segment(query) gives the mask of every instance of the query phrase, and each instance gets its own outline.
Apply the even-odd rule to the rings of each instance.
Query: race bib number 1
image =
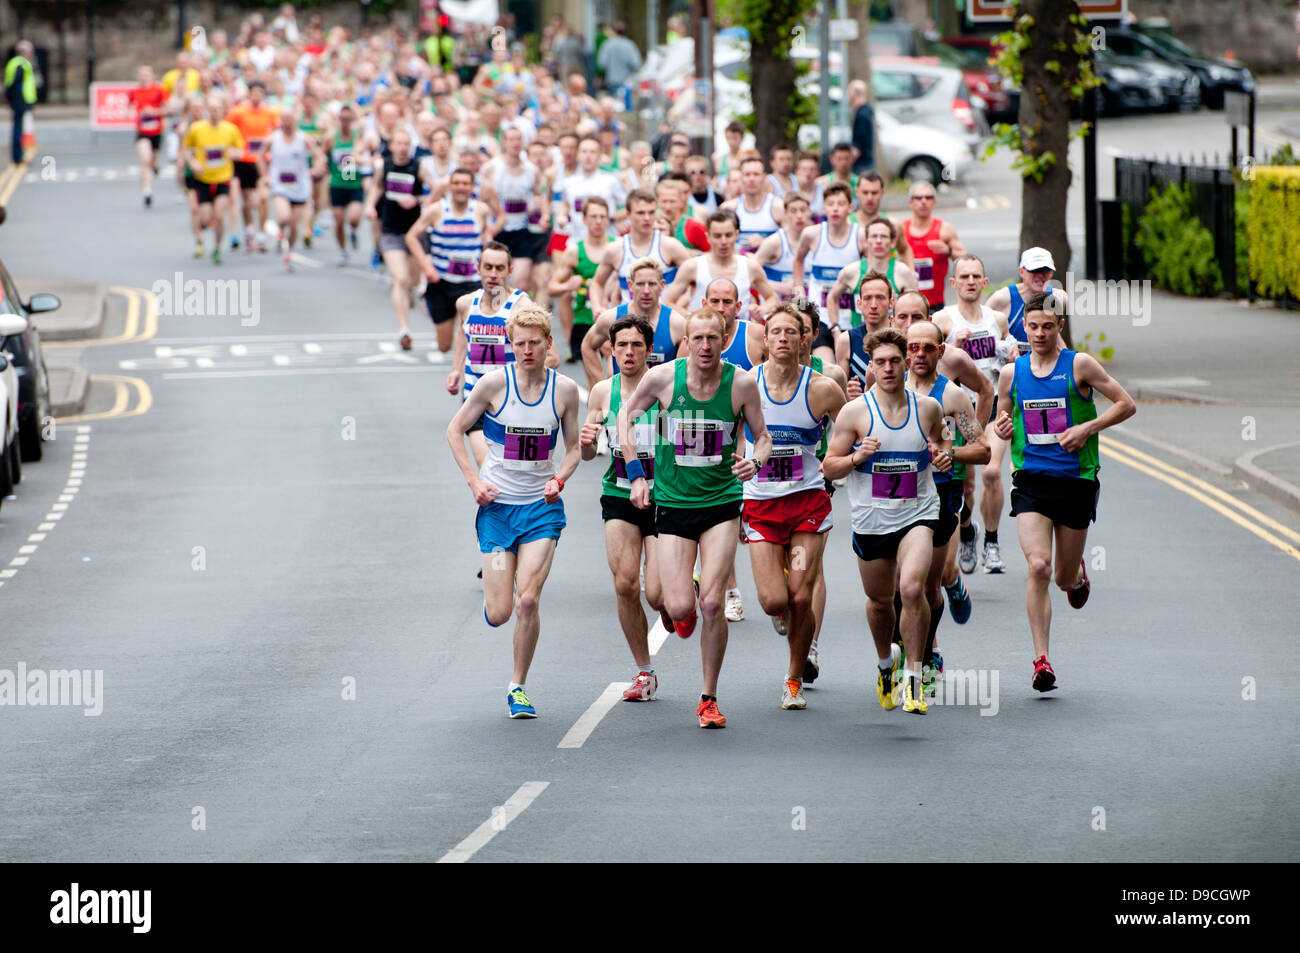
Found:
[[[1068,427],[1068,409],[1065,397],[1055,399],[1038,399],[1022,401],[1022,415],[1026,440],[1029,444],[1048,444],[1059,443],[1059,437]]]

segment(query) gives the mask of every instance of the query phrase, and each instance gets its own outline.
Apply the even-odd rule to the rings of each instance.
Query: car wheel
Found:
[[[27,426],[20,426],[19,435],[20,455],[23,462],[33,462],[41,460],[43,455],[42,438],[39,418],[34,416]]]
[[[2,454],[0,454],[0,501],[14,493],[14,482],[12,478],[10,461],[12,454],[7,450]]]
[[[908,161],[901,170],[899,177],[910,182],[928,181],[931,185],[938,186],[942,181],[943,166],[936,159],[929,157],[916,157]]]

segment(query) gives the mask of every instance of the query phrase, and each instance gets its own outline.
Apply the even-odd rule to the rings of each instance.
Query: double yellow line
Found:
[[[123,297],[126,301],[127,312],[122,334],[109,338],[50,342],[42,346],[53,348],[83,348],[145,341],[154,337],[158,329],[158,307],[156,297],[151,290],[126,286],[109,286],[109,292]],[[115,390],[114,402],[110,410],[59,418],[60,423],[86,422],[137,416],[149,412],[153,403],[152,391],[143,379],[130,376],[97,374],[92,376],[92,383],[111,383]],[[137,395],[133,407],[131,399],[132,391]]]
[[[1300,562],[1300,532],[1275,520],[1215,486],[1163,461],[1108,436],[1101,436],[1100,450],[1103,455],[1142,472],[1192,497]]]
[[[0,207],[6,206],[29,168],[30,161],[37,150],[33,147],[28,149],[20,163],[12,164],[5,169],[0,175]]]
[[[112,383],[115,389],[114,403],[110,409],[104,411],[58,418],[58,423],[75,423],[97,421],[138,416],[148,412],[153,405],[153,395],[146,382],[140,378],[117,375],[97,375],[91,377],[95,383]],[[133,390],[136,396],[135,406],[131,407],[131,396]]]

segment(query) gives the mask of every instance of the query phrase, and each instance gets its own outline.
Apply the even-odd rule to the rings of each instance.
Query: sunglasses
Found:
[[[908,342],[908,351],[913,354],[920,353],[931,354],[938,351],[939,345],[929,342]]]
[[[934,201],[935,197],[934,195],[916,195],[912,197],[915,200],[930,201]]]

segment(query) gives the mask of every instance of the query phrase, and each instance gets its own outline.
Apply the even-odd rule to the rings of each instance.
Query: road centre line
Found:
[[[439,859],[436,863],[464,863],[502,831],[530,805],[550,784],[546,781],[532,781],[524,783],[499,809],[494,809],[493,815],[468,836]]]

